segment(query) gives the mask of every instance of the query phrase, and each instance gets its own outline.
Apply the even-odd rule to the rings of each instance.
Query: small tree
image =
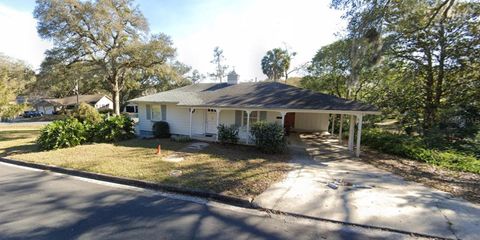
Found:
[[[86,103],[82,102],[77,107],[73,113],[73,117],[77,118],[80,121],[84,123],[90,123],[94,124],[95,123],[99,123],[102,119],[101,115],[100,114],[97,109],[96,109],[92,106]]]
[[[213,77],[221,83],[223,78],[226,74],[226,70],[228,69],[228,65],[224,64],[225,58],[223,54],[223,50],[217,46],[217,47],[214,48],[213,60],[210,62],[216,65],[216,69],[215,73],[211,73],[210,76]]]

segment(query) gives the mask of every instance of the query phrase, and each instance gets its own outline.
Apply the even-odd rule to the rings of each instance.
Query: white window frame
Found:
[[[160,121],[162,120],[161,105],[158,105],[154,104],[156,105],[151,105],[150,109],[151,113],[151,121]],[[155,110],[158,110],[158,113],[155,112]]]

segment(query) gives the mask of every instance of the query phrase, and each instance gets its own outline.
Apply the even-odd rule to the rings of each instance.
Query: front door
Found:
[[[295,127],[295,114],[294,112],[290,112],[285,115],[284,123],[284,127],[288,130],[287,131]]]
[[[207,111],[206,122],[206,133],[211,133],[213,134],[217,132],[216,119],[216,110],[212,109],[208,109]]]

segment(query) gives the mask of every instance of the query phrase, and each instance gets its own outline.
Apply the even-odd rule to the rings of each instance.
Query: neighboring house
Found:
[[[308,90],[276,82],[238,83],[238,75],[234,72],[230,72],[227,83],[201,83],[138,98],[128,101],[138,105],[139,122],[137,126],[140,135],[152,135],[152,124],[157,121],[165,121],[169,123],[171,134],[187,135],[193,138],[213,141],[217,140],[217,128],[218,124],[235,125],[239,127],[239,135],[241,142],[248,144],[253,143],[249,131],[252,123],[259,121],[275,122],[292,131],[327,132],[329,128],[329,117],[333,114],[351,115],[349,147],[353,151],[353,139],[354,123],[358,122],[357,154],[359,154],[362,119],[363,115],[380,113],[375,107],[370,105]]]
[[[127,103],[123,109],[122,112],[122,114],[127,114],[130,118],[136,122],[138,122],[138,105],[134,103]]]
[[[77,95],[61,98],[46,98],[38,100],[34,105],[35,109],[40,112],[44,114],[51,114],[62,109],[71,109],[75,107],[77,103]],[[113,103],[110,97],[102,94],[96,94],[92,95],[78,95],[78,103],[84,102],[89,104],[97,109],[113,109]]]

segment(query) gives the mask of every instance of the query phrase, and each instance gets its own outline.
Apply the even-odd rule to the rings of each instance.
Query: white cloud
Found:
[[[254,1],[246,7],[240,8],[225,9],[212,21],[198,24],[194,27],[190,26],[191,30],[188,34],[183,34],[179,36],[172,36],[178,51],[178,56],[180,60],[203,72],[213,72],[214,67],[210,62],[213,52],[213,48],[218,45],[224,50],[228,65],[233,66],[241,76],[242,82],[257,78],[263,80],[266,76],[261,72],[260,62],[266,51],[276,47],[283,47],[287,45],[293,51],[297,52],[297,56],[292,60],[292,68],[310,60],[320,47],[332,42],[336,39],[335,34],[341,30],[345,25],[340,12],[330,9],[327,1],[286,1],[271,0],[269,1]],[[204,14],[212,14],[211,11]]]
[[[52,46],[49,42],[41,39],[37,33],[36,28],[36,21],[33,17],[31,12],[25,12],[16,10],[0,4],[0,31],[1,35],[0,40],[0,52],[8,56],[23,60],[29,64],[35,69],[38,69],[44,57],[44,51]]]

